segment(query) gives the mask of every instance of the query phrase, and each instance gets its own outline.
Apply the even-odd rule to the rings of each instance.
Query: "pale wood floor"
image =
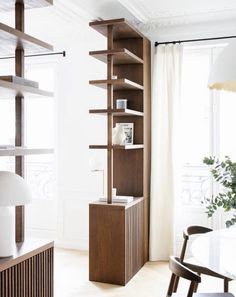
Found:
[[[55,297],[84,297],[88,296],[99,297],[103,296],[108,297],[165,297],[170,275],[167,262],[150,262],[145,265],[125,287],[99,283],[88,281],[88,253],[70,250],[56,249],[55,254]],[[222,292],[223,284],[221,280],[209,277],[204,277],[199,287],[199,292]],[[236,297],[236,281],[230,282],[230,290]],[[187,284],[182,282],[181,285],[180,290],[184,292]]]

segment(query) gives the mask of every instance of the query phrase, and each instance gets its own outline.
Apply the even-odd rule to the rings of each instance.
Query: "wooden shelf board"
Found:
[[[34,238],[27,238],[24,242],[15,244],[15,248],[13,256],[5,258],[0,258],[0,272],[1,272],[9,268],[14,266],[23,261],[29,258],[54,246],[54,242],[49,240],[38,239]]]
[[[103,80],[91,80],[88,82],[92,85],[102,88],[106,89],[108,84],[112,84],[114,90],[126,90],[124,89],[131,90],[143,90],[144,88],[143,86],[139,84],[124,78],[119,79]]]
[[[97,51],[91,51],[90,50],[89,55],[105,63],[107,63],[107,59],[108,55],[113,55],[113,63],[114,65],[129,64],[143,64],[143,60],[128,50],[124,48],[120,48],[122,49],[105,50]]]
[[[29,149],[31,148],[18,147],[14,147],[16,148],[7,148],[5,149],[1,148],[0,151],[0,157],[11,156],[20,156],[33,155],[50,154],[51,154],[55,151],[52,149],[39,149],[35,148]]]
[[[12,56],[15,52],[16,47],[23,48],[25,52],[25,55],[29,54],[42,53],[46,52],[53,51],[53,47],[51,45],[31,36],[13,28],[2,23],[0,23],[0,49],[1,57],[10,56],[8,55]]]
[[[139,149],[143,149],[144,147],[144,145],[142,144],[136,144],[132,145],[112,145],[111,148],[117,150],[122,150]],[[109,148],[108,145],[90,145],[89,148],[92,149],[107,149]]]
[[[47,97],[53,97],[54,95],[52,92],[46,91],[36,88],[28,86],[22,84],[18,84],[2,80],[0,80],[0,99],[14,99],[15,96],[22,96],[26,97],[29,96],[33,98],[34,97],[44,96]]]
[[[135,111],[136,110],[124,109],[116,109],[112,110],[104,109],[92,109],[88,112],[92,114],[103,115],[108,115],[106,114],[111,113],[115,116],[143,116],[144,114],[143,112]]]
[[[25,9],[29,9],[45,7],[46,6],[53,5],[53,0],[18,0],[18,2],[23,3],[24,3],[25,7]],[[0,3],[0,8],[1,12],[8,12],[13,11],[15,10],[15,6],[16,0],[1,0]]]
[[[94,29],[103,35],[107,37],[108,36],[107,29],[108,25],[113,25],[113,32],[114,40],[120,39],[133,38],[145,38],[145,36],[135,28],[131,25],[123,18],[119,19],[115,19],[111,20],[99,21],[90,22],[89,25]]]

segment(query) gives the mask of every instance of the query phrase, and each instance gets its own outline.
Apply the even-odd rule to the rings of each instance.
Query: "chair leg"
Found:
[[[173,289],[173,293],[176,293],[177,291],[179,281],[179,277],[177,276],[176,275],[174,284]]]
[[[229,282],[227,278],[224,278],[224,292],[227,293],[228,293],[229,286]]]
[[[198,288],[198,283],[196,282],[194,287],[194,291],[192,292],[196,293]],[[199,276],[202,276],[200,275],[202,274],[198,273]]]

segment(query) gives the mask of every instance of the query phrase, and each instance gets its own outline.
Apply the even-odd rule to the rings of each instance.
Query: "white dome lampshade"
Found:
[[[15,217],[14,206],[25,205],[31,201],[31,195],[30,191],[26,182],[23,178],[16,174],[11,172],[4,171],[0,171],[0,227],[0,257],[8,257],[14,254],[15,238]]]
[[[28,204],[31,200],[31,194],[28,186],[26,182],[23,178],[16,174],[11,172],[5,171],[0,171],[0,206],[16,206]]]
[[[208,83],[208,87],[211,89],[224,90],[229,91],[236,92],[236,41],[234,40],[229,43],[229,44],[222,52],[218,57],[213,65],[213,66],[210,72]]]

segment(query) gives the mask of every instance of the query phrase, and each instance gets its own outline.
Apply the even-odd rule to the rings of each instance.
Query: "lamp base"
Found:
[[[15,220],[14,207],[0,207],[0,227],[1,225],[0,232],[0,258],[9,257],[13,255],[15,243]]]

